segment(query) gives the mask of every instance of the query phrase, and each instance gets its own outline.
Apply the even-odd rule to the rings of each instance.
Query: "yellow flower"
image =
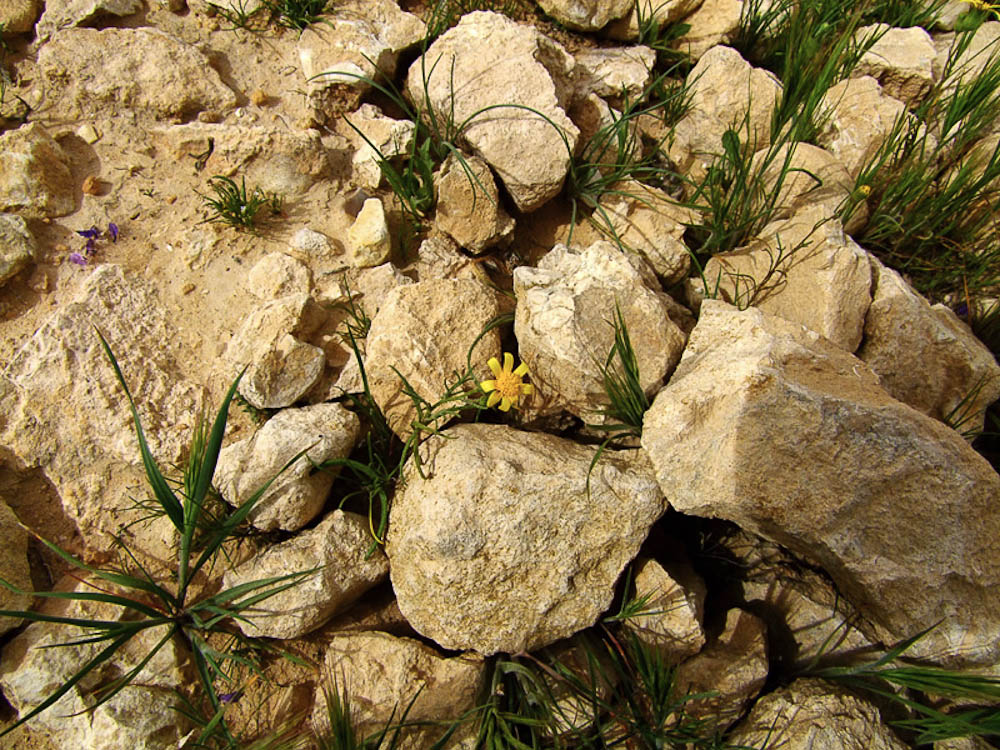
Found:
[[[866,197],[871,194],[871,187],[868,185],[863,185],[859,187],[859,192]]]
[[[499,404],[499,410],[507,412],[512,406],[517,407],[520,396],[529,395],[533,392],[533,386],[522,382],[522,378],[529,373],[526,363],[521,363],[515,370],[513,354],[503,353],[504,363],[502,369],[499,361],[494,357],[489,359],[488,364],[496,379],[483,381],[480,385],[483,391],[490,394],[487,403],[487,408]]]

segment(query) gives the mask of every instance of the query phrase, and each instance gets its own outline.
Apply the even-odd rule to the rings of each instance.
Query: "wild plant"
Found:
[[[261,8],[268,12],[273,23],[283,27],[298,31],[302,31],[310,25],[320,20],[331,0],[259,0]]]
[[[239,186],[229,177],[216,175],[209,179],[209,186],[215,194],[215,198],[202,195],[204,206],[211,211],[203,222],[216,222],[228,224],[233,228],[254,231],[261,209],[268,208],[273,216],[281,213],[283,200],[278,194],[266,193],[259,186],[248,192],[244,177]]]
[[[687,66],[689,62],[687,53],[682,49],[675,48],[674,43],[690,30],[690,25],[682,22],[666,23],[660,20],[657,15],[658,11],[668,4],[665,0],[654,7],[652,0],[635,0],[633,12],[638,29],[638,37],[635,43],[649,47],[656,52],[658,64],[672,63]]]
[[[103,569],[88,565],[54,544],[42,539],[44,546],[67,563],[101,581],[89,584],[94,590],[23,592],[2,579],[0,584],[15,592],[74,603],[99,602],[121,611],[121,619],[94,620],[29,611],[4,611],[0,614],[36,622],[54,623],[77,629],[80,635],[55,647],[89,644],[107,644],[43,701],[2,732],[1,737],[49,708],[78,684],[84,684],[130,643],[134,649],[146,637],[154,642],[134,667],[99,687],[91,696],[90,711],[104,704],[133,682],[159,651],[169,643],[179,641],[191,655],[202,695],[212,715],[196,742],[221,737],[232,747],[237,741],[226,725],[224,692],[218,687],[230,683],[229,667],[248,661],[237,649],[253,642],[232,626],[249,608],[303,580],[315,571],[303,571],[247,583],[210,594],[204,592],[204,577],[210,572],[221,550],[275,479],[271,480],[220,521],[214,533],[199,543],[199,534],[227,421],[228,408],[241,378],[234,380],[209,430],[203,422],[195,428],[182,478],[176,491],[164,476],[149,449],[134,400],[107,341],[97,333],[131,409],[144,471],[154,497],[178,534],[177,567],[165,578],[149,571],[135,554],[119,539],[127,563],[119,569]],[[218,639],[228,639],[231,646],[218,649]],[[303,454],[298,454],[284,468],[293,465]]]
[[[496,12],[511,18],[516,18],[523,4],[515,0],[435,0],[428,13],[425,22],[427,30],[426,39],[432,41],[456,24],[466,14],[477,11],[489,11]]]

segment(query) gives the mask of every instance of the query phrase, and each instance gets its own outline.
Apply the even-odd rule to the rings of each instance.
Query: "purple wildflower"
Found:
[[[84,256],[77,252],[74,252],[69,255],[69,260],[74,263],[78,265],[83,266],[87,265],[87,261]]]
[[[76,231],[77,234],[92,241],[95,240],[101,236],[101,231],[95,226],[93,226],[89,229]]]
[[[108,227],[108,232],[111,237],[113,242],[117,242],[119,235],[119,229],[117,225],[113,222],[109,222]]]
[[[243,691],[239,690],[234,692],[222,694],[218,696],[220,702],[225,704],[237,702],[242,696]]]
[[[956,315],[962,318],[968,318],[969,312],[969,308],[967,303],[963,302],[958,305],[955,310]]]
[[[96,254],[96,244],[95,240],[91,238],[87,240],[85,247],[85,251],[88,256]]]

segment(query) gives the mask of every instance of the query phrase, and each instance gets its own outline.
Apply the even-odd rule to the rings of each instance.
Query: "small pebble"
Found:
[[[85,123],[77,129],[76,134],[88,144],[93,144],[100,140],[101,135],[91,123]]]
[[[194,283],[188,282],[183,285],[181,290],[182,294],[186,295],[194,291],[196,287]]]
[[[165,202],[168,204],[172,204],[176,202],[177,198],[177,196],[173,195],[166,197]]]
[[[102,185],[99,179],[94,176],[89,176],[84,179],[82,186],[82,192],[85,194],[95,196],[100,194],[102,189]]]
[[[257,89],[252,92],[250,96],[250,101],[256,106],[264,106],[268,100],[268,96],[264,91]]]
[[[62,243],[58,243],[54,245],[54,250],[60,253],[64,253],[69,252],[70,248],[66,245]]]

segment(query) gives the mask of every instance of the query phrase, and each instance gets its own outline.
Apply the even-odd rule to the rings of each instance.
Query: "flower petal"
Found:
[[[496,380],[487,380],[481,382],[480,385],[481,389],[486,393],[490,393],[496,389]]]
[[[528,374],[529,371],[526,363],[522,362],[514,371],[514,374],[522,377]]]
[[[509,411],[513,402],[510,398],[504,396],[501,401],[499,408],[501,411],[505,412]]]
[[[512,371],[514,366],[514,359],[512,354],[506,351],[503,355],[504,359],[504,363],[503,370],[508,373]]]
[[[491,357],[488,362],[489,367],[495,376],[499,377],[502,371],[498,359],[495,357]]]
[[[533,385],[529,384],[523,384],[523,382],[520,386],[520,391],[522,395],[530,395],[534,392]]]
[[[498,391],[494,390],[490,395],[487,401],[487,407],[492,407],[496,405],[500,400],[501,402],[502,394]]]

